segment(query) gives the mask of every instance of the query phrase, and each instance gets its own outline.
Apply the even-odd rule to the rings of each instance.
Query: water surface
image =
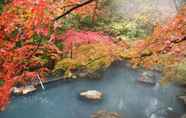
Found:
[[[25,96],[13,97],[11,103],[6,111],[0,113],[0,118],[90,118],[91,113],[101,110],[105,110],[115,112],[119,112],[123,118],[179,118],[182,113],[186,110],[184,107],[182,102],[176,99],[176,95],[182,92],[181,88],[171,85],[164,86],[162,87],[157,84],[154,86],[149,86],[141,84],[136,81],[142,71],[140,70],[134,70],[129,67],[125,62],[116,63],[103,73],[103,79],[99,80],[73,80],[63,81],[56,83],[48,84],[45,91],[40,90],[34,93]],[[104,93],[104,100],[97,102],[91,102],[80,99],[79,95],[80,91],[96,89]],[[161,78],[159,74],[156,74],[157,78]]]

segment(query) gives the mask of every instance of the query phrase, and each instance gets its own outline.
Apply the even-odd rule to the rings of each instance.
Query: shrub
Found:
[[[165,79],[161,81],[164,83],[166,83],[170,81],[173,81],[183,85],[186,84],[186,59],[183,60],[183,61],[177,64],[167,67],[164,72],[165,78]]]

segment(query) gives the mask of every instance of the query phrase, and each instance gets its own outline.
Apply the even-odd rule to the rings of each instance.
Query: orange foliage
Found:
[[[50,34],[55,32],[55,24],[53,19],[59,15],[63,14],[67,9],[71,8],[75,4],[79,4],[81,0],[66,0],[62,3],[54,0],[13,0],[4,6],[4,10],[0,17],[0,80],[4,82],[0,87],[0,111],[7,105],[10,98],[11,93],[11,89],[17,82],[21,82],[21,85],[31,81],[37,77],[36,75],[39,74],[44,80],[44,74],[48,69],[41,60],[43,59],[39,58],[43,56],[55,61],[58,60],[62,54],[61,49],[57,48],[57,46],[52,41],[56,36]],[[84,16],[92,14],[94,13],[96,3],[94,2],[92,3],[77,9],[74,12]],[[63,44],[69,45],[65,40]],[[54,12],[57,10],[57,13]]]
[[[146,67],[150,68],[154,65],[159,64],[167,65],[168,64],[173,64],[182,59],[186,56],[186,50],[185,52],[186,46],[186,6],[183,6],[175,17],[166,24],[164,25],[159,25],[159,24],[156,26],[152,35],[146,39],[139,42],[137,40],[137,45],[133,45],[130,53],[134,51],[134,52],[137,52],[129,57],[133,58],[131,61],[137,65],[139,65],[140,64],[145,66]],[[169,57],[166,61],[164,60],[165,58],[164,57]],[[134,60],[139,60],[137,61],[132,61]],[[134,59],[134,58],[138,58],[139,59]]]
[[[48,4],[43,0],[31,1],[33,0],[13,0],[13,1],[5,6],[5,11],[1,14],[0,19],[0,57],[1,63],[0,76],[0,80],[3,80],[4,82],[3,86],[0,87],[0,109],[3,109],[7,104],[9,100],[11,93],[11,89],[14,84],[18,81],[25,81],[23,80],[27,78],[34,79],[37,73],[33,72],[26,72],[25,69],[31,65],[36,65],[40,62],[36,63],[34,62],[29,58],[35,55],[34,51],[37,46],[32,44],[28,44],[27,41],[31,39],[34,35],[38,35],[40,36],[47,37],[48,33],[48,30],[51,26],[51,18],[45,12],[46,7],[47,9]],[[37,70],[39,75],[40,73],[41,75],[40,71],[42,68]],[[28,73],[32,73],[33,74],[28,74]]]

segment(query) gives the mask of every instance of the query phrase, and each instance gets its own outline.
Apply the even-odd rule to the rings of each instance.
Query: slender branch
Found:
[[[54,21],[58,20],[63,17],[67,15],[76,9],[77,9],[83,6],[93,2],[94,1],[96,0],[86,0],[86,1],[79,4],[78,4],[65,12],[61,15],[55,18]]]

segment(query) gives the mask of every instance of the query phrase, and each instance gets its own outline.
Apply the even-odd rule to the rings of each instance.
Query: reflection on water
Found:
[[[62,81],[57,83],[53,83],[46,86],[46,90],[44,91],[41,90],[32,94],[24,96],[18,97],[14,97],[11,104],[5,112],[0,113],[0,118],[90,118],[91,113],[101,110],[106,110],[114,112],[119,112],[123,118],[178,118],[185,110],[182,102],[178,101],[175,96],[180,93],[181,93],[181,89],[173,85],[169,85],[161,87],[158,83],[154,86],[146,86],[145,84],[141,84],[136,81],[142,71],[143,70],[134,70],[127,66],[124,62],[119,62],[121,63],[116,63],[103,74],[103,80],[86,80]],[[79,98],[79,92],[92,89],[96,89],[104,93],[104,99],[98,102],[93,102],[85,101]],[[159,74],[156,74],[157,78],[161,78]]]

